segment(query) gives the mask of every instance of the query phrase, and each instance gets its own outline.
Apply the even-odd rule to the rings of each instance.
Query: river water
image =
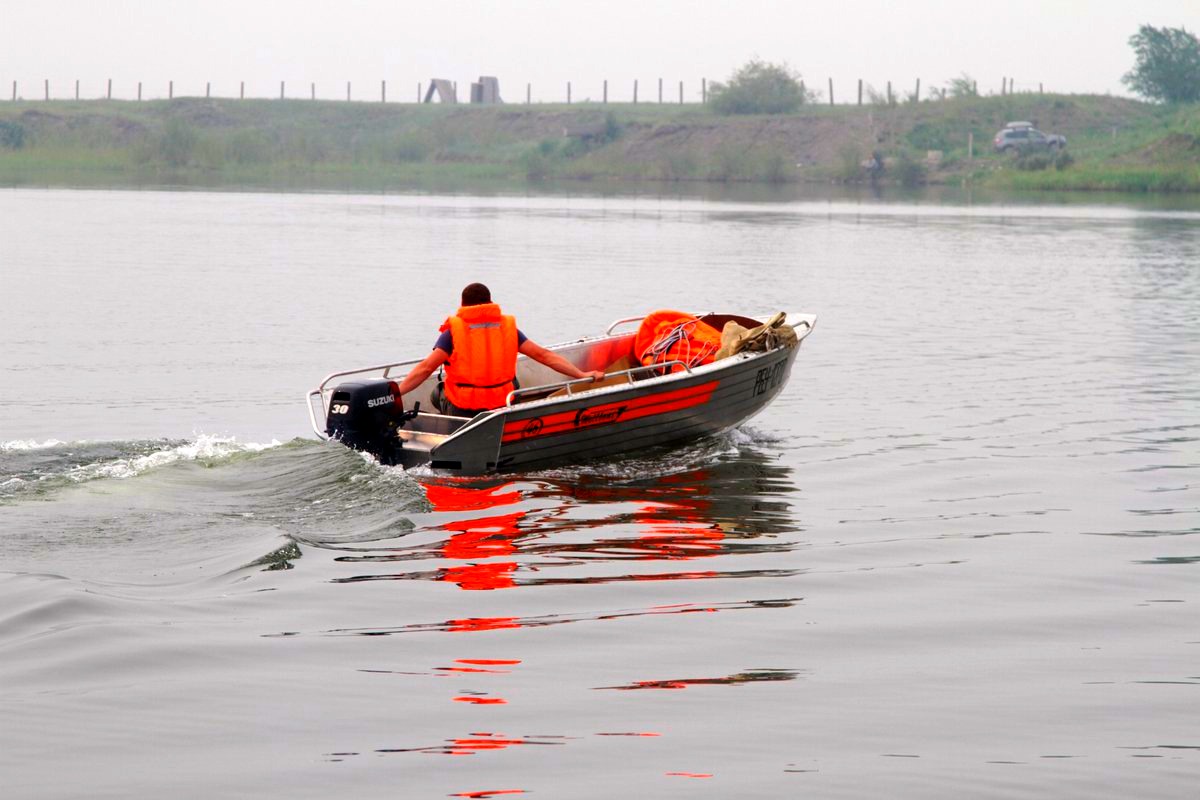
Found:
[[[862,201],[731,202],[654,197],[355,195],[0,190],[0,781],[11,798],[310,797],[1023,797],[1195,798],[1200,755],[1200,213],[1128,206],[948,205]],[[820,315],[782,397],[740,431],[670,452],[478,481],[388,469],[311,435],[301,397],[327,372],[427,353],[462,284],[482,279],[533,340],[547,344],[602,330],[610,320],[666,306],[718,311],[803,310]]]

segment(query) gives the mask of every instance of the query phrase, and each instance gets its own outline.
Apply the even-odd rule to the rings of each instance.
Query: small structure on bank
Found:
[[[457,104],[456,88],[453,82],[445,79],[431,79],[428,89],[423,99],[423,103],[432,103],[435,93],[441,103]]]
[[[469,102],[473,104],[499,104],[503,102],[500,95],[498,78],[491,76],[481,76],[478,81],[471,84]],[[442,103],[458,104],[456,85],[451,81],[443,79],[431,79],[429,87],[424,96],[423,103],[432,103],[435,97]]]
[[[474,104],[499,104],[503,102],[500,97],[498,78],[490,76],[481,76],[478,81],[471,84],[471,91],[470,102]]]

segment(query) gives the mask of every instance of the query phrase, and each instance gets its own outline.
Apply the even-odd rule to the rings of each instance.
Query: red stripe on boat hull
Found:
[[[691,387],[646,395],[621,401],[586,407],[574,411],[562,412],[505,423],[502,439],[503,443],[531,440],[574,431],[593,428],[694,407],[708,402],[720,381],[712,381]]]

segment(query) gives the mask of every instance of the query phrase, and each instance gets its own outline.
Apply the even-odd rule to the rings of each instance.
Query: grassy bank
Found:
[[[798,181],[859,183],[864,177],[861,162],[877,152],[886,158],[885,182],[916,185],[928,182],[1045,190],[1200,191],[1200,114],[1195,107],[1172,108],[1105,96],[1014,95],[889,105],[806,107],[790,115],[718,117],[702,106],[595,104],[481,107],[300,101],[178,99],[140,103],[117,101],[0,103],[0,183],[140,185],[211,183],[324,187],[494,181],[525,182],[545,179],[786,183]],[[1007,121],[1028,118],[1044,130],[1068,136],[1070,158],[1018,160],[990,152],[992,135]]]

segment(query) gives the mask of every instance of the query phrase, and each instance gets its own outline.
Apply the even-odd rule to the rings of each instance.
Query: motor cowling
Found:
[[[343,383],[335,388],[330,398],[326,423],[326,434],[353,449],[371,453],[383,464],[396,464],[403,444],[396,433],[404,419],[404,410],[397,384],[393,381],[374,380]]]

